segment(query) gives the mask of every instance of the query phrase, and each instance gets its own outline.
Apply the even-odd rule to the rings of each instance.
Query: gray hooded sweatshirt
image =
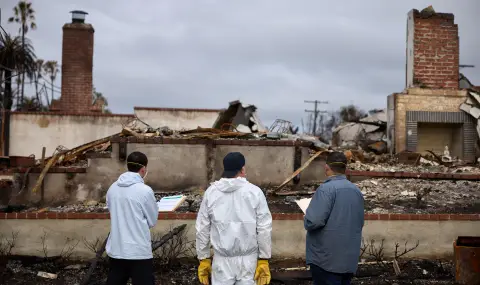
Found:
[[[111,224],[111,228],[106,247],[106,251],[109,257],[117,259],[136,260],[149,259],[153,258],[151,243],[151,239],[150,228],[154,227],[157,222],[158,216],[158,208],[154,194],[151,188],[144,184],[144,180],[138,173],[130,172],[126,172],[121,175],[116,182],[112,184],[107,193],[107,205],[110,212]]]
[[[362,193],[358,187],[346,179],[344,175],[329,177],[316,191],[307,209],[304,221],[304,226],[307,231],[306,242],[306,260],[309,265],[313,264],[329,272],[342,274],[345,273],[355,273],[358,265],[361,244],[362,230],[364,223],[364,201]]]

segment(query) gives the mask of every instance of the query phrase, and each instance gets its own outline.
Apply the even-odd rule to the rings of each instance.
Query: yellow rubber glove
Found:
[[[204,285],[208,285],[209,283],[209,278],[212,268],[212,263],[210,259],[203,259],[202,261],[201,259],[198,269],[198,276],[200,283]]]
[[[254,278],[257,282],[255,283],[258,285],[263,285],[270,284],[271,278],[271,274],[270,272],[268,260],[258,260],[257,262],[257,266]]]

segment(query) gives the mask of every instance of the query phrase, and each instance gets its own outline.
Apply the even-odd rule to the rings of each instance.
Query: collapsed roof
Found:
[[[256,106],[243,104],[238,100],[229,103],[228,109],[220,113],[220,114],[213,126],[214,129],[228,130],[232,130],[236,129],[240,132],[247,133],[251,133],[266,132],[267,130],[260,121],[260,120],[256,112],[257,108]]]

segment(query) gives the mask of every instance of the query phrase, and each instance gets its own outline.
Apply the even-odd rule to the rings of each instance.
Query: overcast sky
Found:
[[[454,12],[460,35],[460,63],[478,66],[461,70],[475,84],[480,85],[480,0],[449,1],[421,0],[388,1],[382,0],[361,1],[277,0],[262,1],[238,0],[233,1],[179,0],[164,1],[146,0],[129,1],[121,0],[34,0],[38,29],[28,34],[39,58],[61,62],[62,24],[72,21],[70,11],[78,9],[89,12],[86,21],[95,27],[94,66],[94,86],[108,98],[111,110],[115,113],[132,113],[134,106],[204,108],[226,108],[229,101],[240,99],[246,103],[258,105],[260,118],[267,124],[278,118],[287,119],[299,124],[306,108],[312,108],[304,100],[326,100],[331,103],[323,107],[327,110],[336,109],[340,106],[352,103],[364,109],[386,108],[386,95],[403,90],[405,82],[406,15],[412,7],[420,10],[431,4],[437,12]],[[6,23],[17,0],[1,0],[2,26],[12,33],[18,32],[18,26]],[[56,85],[60,86],[62,80],[58,77]]]

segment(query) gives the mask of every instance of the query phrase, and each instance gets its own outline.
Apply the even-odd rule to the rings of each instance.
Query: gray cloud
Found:
[[[130,113],[135,105],[168,107],[225,108],[229,101],[239,99],[259,106],[263,122],[269,123],[277,117],[300,123],[305,108],[311,108],[302,101],[314,99],[331,101],[326,110],[335,109],[342,105],[353,103],[365,109],[386,107],[386,95],[403,90],[405,79],[405,57],[406,15],[411,8],[423,9],[432,1],[343,1],[339,3],[313,0],[296,2],[283,0],[255,1],[152,1],[102,1],[88,0],[79,5],[72,0],[51,0],[33,3],[37,13],[38,29],[28,35],[33,41],[38,57],[61,61],[61,26],[70,20],[69,10],[80,9],[88,11],[87,21],[95,26],[94,85],[108,97],[113,112]],[[438,1],[432,3],[437,11],[454,13],[460,30],[461,63],[474,64],[479,68],[461,70],[474,82],[480,86],[480,68],[478,27],[480,23],[477,16],[480,6],[477,0],[453,1]],[[2,11],[4,20],[17,1],[2,1]],[[15,32],[17,28],[4,22],[8,30]]]

